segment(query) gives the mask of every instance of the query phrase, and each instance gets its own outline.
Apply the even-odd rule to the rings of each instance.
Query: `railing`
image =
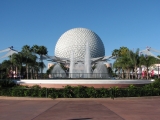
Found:
[[[42,73],[33,73],[23,74],[13,75],[15,74],[9,75],[4,73],[0,73],[0,79],[63,79],[61,78],[66,79],[75,79],[73,78],[78,79],[85,79],[83,78],[88,79],[86,78],[91,79],[151,79],[158,78],[158,76],[156,75],[152,76],[151,74],[146,75],[140,74],[124,73],[113,73],[111,74],[107,73],[109,74],[103,73],[90,73],[92,74],[84,73],[71,73],[73,74],[69,73],[53,73],[48,75],[44,73],[40,74]]]
[[[108,78],[108,79],[112,76],[110,74],[102,73],[90,73],[92,74],[84,73],[67,73],[69,74],[55,73],[57,74],[53,73],[55,74],[51,74],[50,73],[49,78],[69,78],[67,79],[76,78],[82,79],[85,78],[102,78],[100,79],[106,78],[104,79]]]

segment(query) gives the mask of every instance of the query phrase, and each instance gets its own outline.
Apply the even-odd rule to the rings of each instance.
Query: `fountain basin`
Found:
[[[125,80],[127,79],[123,80],[116,80],[100,79],[68,79],[70,80],[66,79],[44,79],[46,80],[42,79],[33,79],[27,80],[29,79],[22,79],[20,80],[13,80],[17,83],[15,84],[25,85],[29,86],[38,85],[42,87],[51,88],[63,88],[68,85],[71,86],[82,86],[98,88],[105,88],[116,87],[116,86],[120,88],[125,88],[131,85],[140,86],[142,86],[146,84],[149,84],[155,81],[151,80]]]

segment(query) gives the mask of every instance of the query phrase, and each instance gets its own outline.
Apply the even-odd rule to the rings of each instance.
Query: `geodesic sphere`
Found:
[[[74,54],[74,59],[78,60],[83,59],[84,59],[85,54],[86,44],[88,42],[90,48],[90,52],[91,58],[101,57],[105,55],[105,49],[102,41],[98,35],[92,31],[88,29],[84,28],[75,28],[67,31],[63,34],[62,35],[57,42],[55,49],[55,56],[58,57],[62,58],[66,58],[70,59],[71,53],[73,50]]]

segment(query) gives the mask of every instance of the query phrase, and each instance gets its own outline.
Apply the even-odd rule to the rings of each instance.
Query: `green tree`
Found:
[[[132,64],[131,63],[129,56],[129,49],[126,47],[120,47],[120,49],[115,49],[112,54],[112,55],[117,56],[117,58],[113,65],[118,71],[120,75],[120,69],[122,72],[121,76],[123,79],[125,74],[126,78],[129,78],[130,69]]]
[[[135,76],[137,79],[137,67],[140,66],[140,59],[139,52],[139,48],[135,51],[137,52],[134,52],[130,50],[129,53],[129,57],[132,64],[134,68],[135,72]]]
[[[9,76],[12,65],[12,64],[10,60],[5,60],[1,63],[0,67],[1,73],[1,78],[8,78]]]
[[[51,74],[52,69],[53,71],[54,66],[55,65],[52,66],[46,71],[47,75]]]
[[[43,62],[43,55],[47,55],[48,52],[46,47],[44,46],[33,45],[31,49],[32,51],[33,52],[39,55],[40,55],[40,61],[39,66],[41,69],[41,76],[42,78],[42,73],[43,69],[45,66]]]
[[[112,52],[112,56],[114,56],[119,57],[120,53],[119,55],[119,50],[118,49],[114,49]]]
[[[26,70],[27,78],[28,80],[29,70],[29,64],[32,64],[30,63],[35,62],[35,55],[33,55],[31,51],[31,47],[27,45],[26,45],[22,47],[22,51],[21,52],[25,57],[26,61],[25,59],[24,62],[26,65]]]
[[[112,56],[115,56],[116,58],[115,62],[113,64],[113,68],[115,68],[115,74],[117,70],[118,72],[119,76],[120,75],[120,71],[121,67],[119,63],[118,64],[118,59],[116,59],[120,56],[119,52],[120,54],[119,49],[114,49],[112,52]]]
[[[120,57],[127,56],[128,56],[129,49],[126,47],[120,47],[119,51],[119,55]]]
[[[18,67],[17,73],[19,69],[20,75],[22,75],[23,70],[22,72],[23,69],[22,68],[24,63],[26,59],[24,55],[20,52],[19,53],[15,53],[12,55],[12,59],[13,65],[15,65],[17,69]]]
[[[141,55],[140,58],[140,65],[145,65],[147,68],[147,80],[149,76],[148,75],[148,69],[149,71],[148,67],[156,63],[156,58],[155,58],[151,56],[149,56]]]

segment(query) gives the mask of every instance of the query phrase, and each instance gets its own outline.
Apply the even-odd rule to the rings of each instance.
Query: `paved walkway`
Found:
[[[116,100],[108,99],[62,99],[52,100],[46,99],[48,100],[40,99],[42,100],[34,99],[10,99],[1,99],[0,97],[0,120],[159,120],[160,118],[160,97],[156,97],[154,98],[148,99],[144,98],[132,99],[133,98],[125,99],[114,99]]]

